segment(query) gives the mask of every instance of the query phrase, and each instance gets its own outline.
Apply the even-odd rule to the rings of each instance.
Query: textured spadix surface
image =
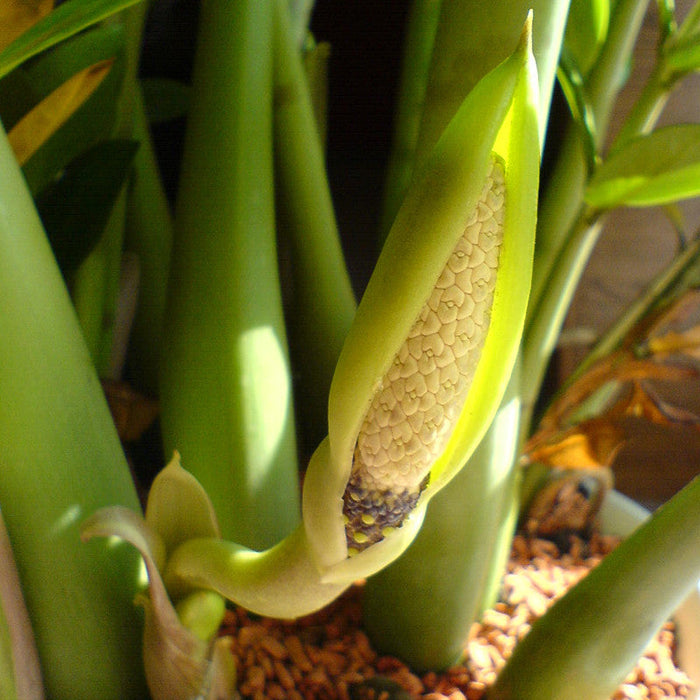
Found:
[[[357,439],[351,476],[344,495],[344,511],[349,554],[355,553],[382,539],[390,528],[399,526],[415,505],[433,463],[444,449],[461,411],[479,360],[488,328],[502,240],[505,205],[504,163],[494,155],[490,163],[482,193],[459,240],[405,341],[397,353],[370,405]]]
[[[536,98],[536,71],[531,51],[529,20],[515,54],[487,75],[470,93],[407,193],[361,301],[338,360],[329,395],[329,433],[312,456],[305,475],[303,494],[303,524],[276,546],[261,552],[212,537],[197,537],[180,543],[168,558],[164,578],[169,593],[176,598],[199,588],[209,588],[259,614],[292,618],[320,609],[355,580],[374,574],[404,552],[419,531],[428,501],[456,474],[481,440],[498,408],[515,363],[527,305],[533,256],[539,161]],[[374,537],[374,542],[351,557],[347,540],[345,504],[356,484],[373,493],[381,511],[359,513],[364,528],[374,517],[377,531],[350,528],[353,540]],[[401,516],[390,535],[385,528],[390,496],[395,496]]]
[[[530,49],[529,20],[515,53],[481,80],[467,97],[411,185],[386,240],[347,337],[337,365],[329,395],[328,449],[312,458],[306,473],[303,503],[304,527],[323,580],[338,582],[371,575],[401,554],[419,531],[427,502],[459,471],[482,438],[499,405],[517,356],[529,290],[534,243],[539,161],[536,96],[536,70]]]

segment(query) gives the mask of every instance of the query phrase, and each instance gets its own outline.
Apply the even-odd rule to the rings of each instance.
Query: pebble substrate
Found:
[[[376,654],[361,627],[361,585],[354,586],[342,598],[320,612],[294,622],[257,618],[238,608],[229,611],[221,632],[232,637],[232,651],[238,664],[240,693],[245,700],[400,700],[406,698],[428,700],[480,700],[519,639],[527,633],[533,620],[542,614],[553,601],[597,564],[618,542],[613,538],[595,535],[587,542],[572,537],[569,551],[563,555],[551,541],[516,536],[511,557],[504,579],[500,601],[474,625],[466,642],[464,662],[442,673],[431,672],[419,677],[396,658]],[[687,676],[674,664],[675,636],[673,622],[664,626],[637,665],[614,695],[613,700],[661,699],[689,697],[693,687]],[[380,678],[395,683],[404,693],[398,694],[371,682]]]

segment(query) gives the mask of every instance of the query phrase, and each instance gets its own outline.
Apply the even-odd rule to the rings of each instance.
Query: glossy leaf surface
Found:
[[[700,195],[700,125],[686,124],[661,128],[650,134],[633,139],[625,144],[600,166],[587,187],[585,198],[588,205],[601,209],[607,209],[622,205],[639,207],[665,204]]]
[[[610,0],[572,0],[569,11],[564,40],[566,48],[581,73],[585,75],[591,68],[606,37],[610,18]]]
[[[68,0],[22,34],[0,53],[0,77],[4,76],[26,60],[114,14],[141,1],[142,0]]]

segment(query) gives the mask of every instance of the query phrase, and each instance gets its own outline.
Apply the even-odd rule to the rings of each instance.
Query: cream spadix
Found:
[[[325,606],[353,581],[377,572],[402,553],[418,532],[428,499],[453,477],[479,442],[500,403],[517,354],[526,309],[533,254],[539,162],[536,71],[530,48],[530,20],[515,54],[488,74],[467,98],[407,194],[363,298],[336,368],[329,399],[329,435],[312,456],[304,482],[303,525],[277,545],[261,553],[215,538],[198,536],[175,546],[165,566],[164,581],[174,600],[196,589],[211,589],[257,613],[275,617],[295,618]]]
[[[536,71],[529,45],[530,20],[517,51],[477,84],[441,138],[422,173],[417,176],[391,230],[340,357],[332,385],[329,404],[329,464],[311,461],[304,493],[304,520],[314,553],[327,581],[369,575],[404,550],[420,525],[425,504],[464,464],[487,428],[503,395],[518,349],[529,290],[534,240],[539,162]]]

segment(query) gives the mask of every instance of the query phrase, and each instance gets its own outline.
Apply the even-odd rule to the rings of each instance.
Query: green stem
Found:
[[[348,587],[349,583],[329,583],[323,582],[311,553],[304,527],[300,525],[283,540],[270,549],[260,552],[251,550],[235,543],[212,538],[188,540],[178,547],[169,558],[164,575],[165,586],[172,598],[179,598],[199,589],[210,589],[255,613],[283,619],[292,619],[318,610],[332,602]]]
[[[328,101],[328,67],[331,51],[329,42],[320,42],[304,47],[303,58],[303,63],[306,74],[306,80],[309,91],[315,121],[321,147],[324,152],[327,139]]]
[[[391,150],[387,168],[380,233],[382,240],[389,231],[413,175],[417,141],[427,85],[431,58],[442,0],[413,0],[408,19],[397,102],[397,106]]]
[[[56,700],[141,699],[145,693],[139,656],[140,624],[131,602],[139,587],[139,561],[132,551],[103,542],[87,547],[81,544],[78,529],[81,518],[102,507],[118,503],[138,511],[139,503],[116,432],[66,290],[30,196],[3,132],[0,136],[0,290],[3,303],[0,319],[0,391],[12,399],[0,413],[0,497],[37,643],[48,696]]]
[[[524,338],[523,405],[524,414],[523,431],[528,432],[532,412],[548,362],[554,349],[574,292],[602,228],[601,218],[583,205],[584,190],[589,176],[585,147],[578,126],[570,123],[554,170],[539,208],[536,252],[530,303]],[[600,148],[606,133],[612,107],[628,69],[629,59],[645,13],[648,0],[621,0],[615,7],[607,40],[590,74],[587,86],[591,109],[596,124],[595,145]]]
[[[160,177],[146,118],[141,91],[137,86],[135,90],[134,137],[141,143],[135,159],[127,197],[125,248],[137,254],[139,269],[139,300],[128,347],[127,364],[129,378],[139,390],[157,396],[159,363],[162,330],[166,301],[173,231],[173,225],[169,206]]]
[[[549,358],[558,341],[560,330],[565,320],[570,303],[602,228],[603,222],[601,218],[590,220],[582,215],[578,224],[572,231],[566,245],[552,270],[547,293],[542,298],[536,313],[526,327],[523,343],[523,381],[522,385],[523,409],[522,431],[524,436],[529,433],[532,416]]]
[[[72,286],[73,298],[89,347],[100,377],[115,379],[111,371],[111,363],[114,326],[119,289],[126,214],[126,190],[123,190],[114,206],[99,244],[77,271]],[[120,17],[108,20],[123,22],[125,42],[125,71],[113,135],[118,138],[131,138],[133,134],[133,118],[136,95],[138,63],[146,8],[145,4],[139,4],[124,11]]]
[[[308,35],[310,17],[316,0],[287,0],[291,22],[292,35],[297,49],[301,49]]]
[[[116,379],[110,375],[110,365],[121,265],[124,228],[125,206],[125,192],[123,189],[111,213],[99,243],[77,270],[72,283],[72,294],[75,306],[88,347],[100,377]]]
[[[537,247],[531,295],[529,320],[536,316],[542,296],[556,294],[557,290],[550,283],[549,277],[555,267],[562,248],[566,245],[572,230],[576,227],[583,200],[583,193],[588,176],[588,161],[579,128],[572,124],[568,128],[553,172],[539,207]],[[628,70],[631,53],[645,13],[648,0],[621,0],[616,5],[612,16],[608,37],[586,83],[590,107],[596,124],[595,145],[599,149],[606,135],[611,109]]]
[[[598,360],[608,355],[621,345],[632,329],[656,306],[670,293],[674,295],[680,291],[686,290],[688,285],[682,283],[682,279],[687,272],[697,266],[700,250],[700,239],[696,239],[687,248],[674,258],[670,264],[655,278],[642,295],[626,308],[625,312],[615,323],[600,339],[577,367],[575,371],[567,380],[567,384],[573,382]],[[676,288],[680,281],[680,290]]]
[[[518,422],[510,410],[516,403],[506,405],[484,442],[458,476],[430,504],[422,530],[408,552],[393,565],[368,582],[365,597],[369,632],[376,644],[407,659],[420,668],[443,667],[454,661],[471,625],[504,567],[516,510],[516,495],[513,485]],[[443,0],[436,36],[416,159],[418,165],[472,86],[514,47],[531,3],[480,4]],[[569,2],[534,2],[533,23],[533,53],[540,58],[540,104],[546,114]],[[511,398],[517,399],[520,389],[518,379],[511,380]],[[536,125],[544,131],[543,120]]]
[[[280,237],[290,247],[292,292],[287,325],[297,378],[297,406],[310,452],[314,449],[327,433],[328,392],[339,354],[354,316],[356,305],[339,238],[330,191],[326,177],[324,160],[303,67],[291,33],[285,0],[276,0],[274,100],[274,131],[277,216]]]
[[[616,149],[634,137],[649,132],[657,121],[666,103],[675,84],[675,81],[669,81],[665,67],[658,62],[617,136],[611,148]]]
[[[170,284],[161,360],[161,414],[166,454],[176,449],[182,454],[183,465],[196,476],[212,499],[224,537],[260,550],[282,539],[299,521],[297,464],[290,374],[276,255],[272,151],[272,49],[273,9],[272,0],[213,0],[202,5],[188,125],[176,211]]]
[[[700,479],[695,479],[654,514],[548,611],[519,643],[488,695],[488,700],[524,700],[545,698],[605,700],[610,697],[634,665],[656,632],[696,585],[700,574],[700,540],[697,535],[700,524]]]
[[[462,653],[471,626],[493,593],[493,579],[499,580],[509,552],[513,533],[517,494],[512,485],[516,471],[515,459],[519,443],[517,387],[519,382],[515,374],[500,410],[486,435],[466,465],[430,503],[421,530],[407,551],[400,558],[367,581],[364,597],[365,628],[379,650],[402,659],[417,671],[443,669],[454,663]]]

